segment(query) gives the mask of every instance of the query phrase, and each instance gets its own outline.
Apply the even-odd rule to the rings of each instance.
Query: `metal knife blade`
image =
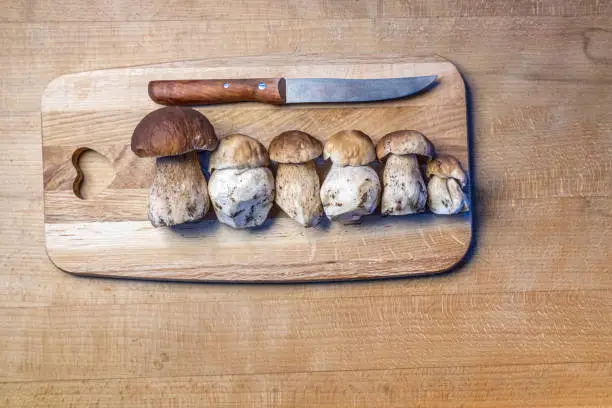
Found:
[[[378,101],[402,98],[424,90],[436,80],[437,75],[427,76],[380,79],[339,79],[331,78],[285,79],[286,93],[285,104],[304,103],[344,103]]]
[[[367,79],[317,78],[273,78],[182,80],[172,80],[150,81],[148,89],[151,99],[158,103],[166,105],[188,105],[242,102],[252,101],[278,105],[305,103],[342,103],[365,102],[403,98],[427,89],[436,81],[437,75],[411,77]]]

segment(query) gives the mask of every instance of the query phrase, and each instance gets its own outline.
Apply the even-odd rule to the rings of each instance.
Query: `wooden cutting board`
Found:
[[[67,75],[54,79],[44,91],[42,99],[42,144],[44,171],[45,228],[47,252],[52,262],[64,271],[81,275],[171,280],[252,282],[349,280],[439,273],[450,269],[465,256],[471,241],[471,212],[452,217],[427,214],[398,217],[369,216],[359,225],[346,226],[325,222],[315,228],[305,229],[274,208],[265,226],[250,230],[234,230],[217,222],[213,212],[202,222],[171,229],[152,227],[146,216],[147,192],[153,178],[154,159],[137,158],[130,150],[131,132],[143,116],[159,107],[147,95],[147,82],[156,79],[267,77],[315,77],[378,78],[438,74],[440,83],[428,92],[403,100],[351,105],[304,105],[279,107],[250,103],[204,107],[200,109],[214,124],[219,137],[235,132],[251,135],[266,145],[278,133],[292,129],[304,130],[322,141],[340,129],[359,129],[370,135],[375,142],[388,132],[401,129],[421,130],[435,145],[437,152],[453,154],[468,168],[468,145],[465,91],[463,80],[453,64],[439,58],[364,58],[316,61],[295,58],[290,62],[279,57],[194,61],[151,66],[104,70]],[[108,158],[114,173],[110,185],[92,198],[81,199],[72,191],[77,177],[78,155],[85,149],[93,149]]]

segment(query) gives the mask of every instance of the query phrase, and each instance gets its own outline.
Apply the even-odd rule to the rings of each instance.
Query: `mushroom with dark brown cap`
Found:
[[[206,181],[199,164],[197,151],[213,150],[217,147],[218,141],[213,126],[204,115],[194,109],[183,107],[165,107],[147,114],[135,128],[131,141],[131,149],[138,157],[156,157],[155,176],[149,191],[148,204],[148,218],[154,227],[169,226],[200,220],[204,218],[210,207]]]
[[[269,146],[270,159],[278,163],[276,174],[276,190],[275,201],[280,208],[293,219],[305,227],[312,227],[318,224],[323,213],[323,209],[320,197],[320,181],[313,160],[322,154],[322,143],[304,131],[291,130],[281,133],[272,140]]]
[[[211,155],[209,165],[211,176],[209,182],[209,192],[215,212],[220,222],[238,229],[258,226],[264,223],[273,204],[275,192],[274,179],[271,170],[267,167],[269,163],[268,153],[263,145],[256,140],[248,136],[240,134],[233,134],[220,139],[219,147]]]
[[[467,183],[467,177],[460,163],[454,156],[448,155],[441,155],[429,162],[426,169],[426,175],[429,179],[427,187],[428,191],[428,199],[427,203],[430,210],[435,214],[448,215],[452,215],[469,210],[469,201],[467,196],[462,189]]]
[[[368,164],[375,160],[375,150],[371,139],[363,132],[356,130],[348,130],[338,132],[330,137],[324,145],[323,158],[332,160],[332,166],[321,187],[321,199],[325,213],[330,220],[348,224],[360,222],[363,216],[373,213],[379,203],[381,188],[379,179],[375,170]]]
[[[427,190],[419,166],[419,161],[430,160],[434,153],[433,144],[420,132],[413,130],[401,130],[386,134],[378,143],[376,149],[377,157],[381,160],[386,159],[382,180],[383,184],[383,190],[381,202],[381,214],[386,215],[402,215],[418,213],[425,211],[427,199]]]

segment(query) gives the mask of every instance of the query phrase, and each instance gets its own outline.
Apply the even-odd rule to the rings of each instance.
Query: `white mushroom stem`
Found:
[[[402,215],[419,213],[424,211],[426,206],[427,198],[426,186],[420,171],[418,160],[416,155],[400,155],[390,154],[388,158],[383,173],[382,181],[383,183],[383,190],[381,204],[381,213],[384,215]]]
[[[257,167],[248,169],[236,169],[232,168],[217,170],[213,172],[209,181],[209,191],[214,210],[220,222],[235,228],[246,228],[258,226],[264,223],[273,204],[275,191],[274,186],[274,178],[269,168],[265,167]]]
[[[345,224],[358,223],[364,215],[371,214],[376,208],[380,199],[381,186],[377,173],[370,166],[348,166],[344,167],[333,165],[321,187],[321,199],[325,213],[330,220],[340,222]]]
[[[466,210],[469,208],[467,197],[464,193],[459,183],[456,179],[452,178],[447,179],[436,176],[432,176],[429,181],[427,186],[428,192],[428,207],[433,213],[443,215],[454,215]]]
[[[210,207],[206,180],[201,170],[196,152],[194,151],[181,155],[156,158],[156,170],[153,183],[149,190],[148,211],[148,217],[154,227],[170,226],[203,219]]]
[[[299,164],[291,164],[279,163],[276,176],[276,195],[275,200],[279,207],[290,217],[305,227],[311,227],[317,225],[323,213],[323,210],[320,198],[320,184],[318,175],[314,164],[311,160],[307,162]]]

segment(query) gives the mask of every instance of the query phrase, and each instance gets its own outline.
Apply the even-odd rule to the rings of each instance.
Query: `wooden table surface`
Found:
[[[180,406],[360,406],[612,406],[612,3],[608,1],[496,0],[481,2],[328,0],[232,1],[44,1],[4,0],[0,12],[0,407],[153,405]],[[46,84],[60,74],[94,69],[213,57],[276,55],[354,56],[359,54],[442,55],[460,68],[470,88],[478,229],[472,258],[461,268],[445,276],[356,283],[281,285],[183,284],[74,277],[55,268],[46,257],[43,230],[40,98]]]

